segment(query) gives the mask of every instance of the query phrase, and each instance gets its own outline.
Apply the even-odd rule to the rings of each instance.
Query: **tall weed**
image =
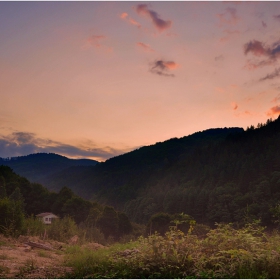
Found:
[[[120,244],[112,246],[106,249],[101,249],[94,252],[87,250],[69,253],[66,264],[74,267],[74,274],[66,276],[69,278],[173,278],[260,278],[279,278],[280,274],[280,238],[278,232],[270,236],[264,233],[264,228],[260,226],[259,221],[255,221],[240,229],[236,229],[230,224],[217,224],[217,228],[209,231],[205,238],[199,238],[195,235],[190,233],[186,234],[174,227],[163,236],[156,234],[151,235],[146,238],[140,237],[137,242],[130,242],[126,244]]]

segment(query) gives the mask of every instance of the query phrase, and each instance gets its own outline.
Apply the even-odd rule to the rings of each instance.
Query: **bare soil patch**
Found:
[[[63,249],[66,245],[66,244],[54,241],[43,241],[36,237],[21,237],[17,239],[7,238],[0,234],[0,278],[21,279],[23,278],[28,279],[36,279],[61,278],[67,272],[71,272],[71,268],[63,266],[64,254],[65,256]],[[47,246],[53,248],[53,250],[47,250],[36,248],[26,245],[26,240],[46,245]]]

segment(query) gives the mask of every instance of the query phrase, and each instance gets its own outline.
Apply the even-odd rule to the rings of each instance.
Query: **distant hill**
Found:
[[[49,153],[38,153],[25,156],[14,157],[10,158],[0,158],[0,165],[5,165],[11,167],[15,172],[21,176],[26,177],[29,181],[34,182],[40,183],[44,185],[48,182],[47,178],[72,166],[94,166],[99,163],[95,160],[83,159],[70,159],[66,157],[57,154]]]
[[[243,128],[216,128],[194,133],[194,134],[180,138],[175,138],[149,146],[145,146],[125,154],[110,159],[93,167],[88,166],[70,167],[47,177],[45,183],[47,187],[58,191],[63,186],[67,186],[80,196],[85,197],[91,197],[99,200],[103,203],[107,203],[119,207],[129,200],[137,197],[138,191],[145,187],[150,178],[174,164],[179,160],[188,156],[194,153],[196,149],[215,143],[221,142],[229,135],[243,132]]]

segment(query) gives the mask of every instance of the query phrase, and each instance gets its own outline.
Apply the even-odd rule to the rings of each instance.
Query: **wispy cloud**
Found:
[[[155,60],[151,65],[150,69],[150,73],[151,72],[155,74],[162,75],[160,76],[165,76],[174,77],[175,75],[170,73],[170,71],[174,70],[179,67],[179,64],[176,63],[172,61]]]
[[[280,115],[280,105],[276,106],[275,106],[271,108],[270,109],[267,113],[266,112],[267,116],[269,116]]]
[[[88,49],[93,47],[94,48],[101,49],[101,48],[107,51],[112,51],[112,48],[107,46],[102,42],[107,39],[107,37],[103,35],[91,35],[86,39],[85,43],[82,48],[84,49]]]
[[[267,28],[267,24],[263,21],[262,22],[262,26],[265,28]]]
[[[145,4],[139,4],[138,6],[137,4],[136,10],[139,15],[143,15],[149,17],[152,21],[154,25],[160,32],[165,30],[171,27],[172,23],[173,22],[169,20],[165,20],[161,19],[157,12],[153,11],[154,10],[149,10],[147,5]]]
[[[133,25],[139,28],[141,28],[141,24],[139,23],[128,15],[125,11],[124,14],[123,12],[120,16],[120,18]]]
[[[238,108],[238,104],[236,102],[232,102],[231,105],[231,106],[233,110],[237,110]]]
[[[231,30],[225,29],[227,30],[223,30],[223,34],[224,32],[225,34],[221,39],[220,37],[220,42],[226,42],[228,41],[236,35],[239,35],[240,33],[240,31],[236,30]]]
[[[219,24],[220,26],[231,25],[236,25],[237,23],[240,19],[237,15],[237,12],[235,8],[227,7],[229,8],[226,8],[224,13],[218,14],[217,15],[218,19],[219,17]]]
[[[269,79],[270,80],[280,76],[280,68],[276,68],[272,73],[268,74],[264,77],[259,79],[259,81],[264,81]]]
[[[91,146],[84,146],[78,147],[71,145],[47,139],[38,138],[35,133],[21,132],[14,132],[7,136],[0,136],[0,157],[9,157],[26,155],[34,153],[55,153],[70,157],[79,158],[93,158],[97,160],[104,160],[124,153],[128,151],[128,149],[120,150],[109,147],[97,147],[97,145],[91,142]]]
[[[280,15],[276,15],[272,16],[275,17],[273,18],[280,22]]]
[[[280,102],[280,92],[272,101],[273,103],[277,103]]]
[[[137,46],[138,46],[143,50],[146,52],[155,52],[155,50],[150,47],[150,45],[142,43],[143,42],[137,42]]]
[[[268,65],[274,64],[280,56],[280,41],[277,41],[268,46],[264,43],[260,41],[256,40],[252,40],[244,45],[244,54],[247,55],[250,53],[254,56],[259,58],[263,57],[266,59],[256,61],[250,60],[247,61],[247,66],[246,64],[245,68],[251,70],[262,67]]]

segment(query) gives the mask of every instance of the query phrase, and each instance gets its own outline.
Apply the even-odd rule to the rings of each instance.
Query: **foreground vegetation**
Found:
[[[278,233],[268,234],[264,233],[264,228],[259,225],[259,221],[247,224],[247,226],[236,230],[231,224],[217,224],[216,229],[210,230],[204,238],[199,238],[190,232],[186,234],[179,230],[175,227],[171,227],[169,231],[163,236],[156,234],[151,235],[146,238],[140,237],[137,241],[124,244],[116,244],[106,249],[101,249],[97,251],[92,251],[75,246],[68,249],[65,264],[74,268],[74,272],[65,276],[68,278],[99,278],[105,279],[112,278],[165,278],[172,279],[181,278],[185,279],[206,278],[280,278],[280,237]]]

